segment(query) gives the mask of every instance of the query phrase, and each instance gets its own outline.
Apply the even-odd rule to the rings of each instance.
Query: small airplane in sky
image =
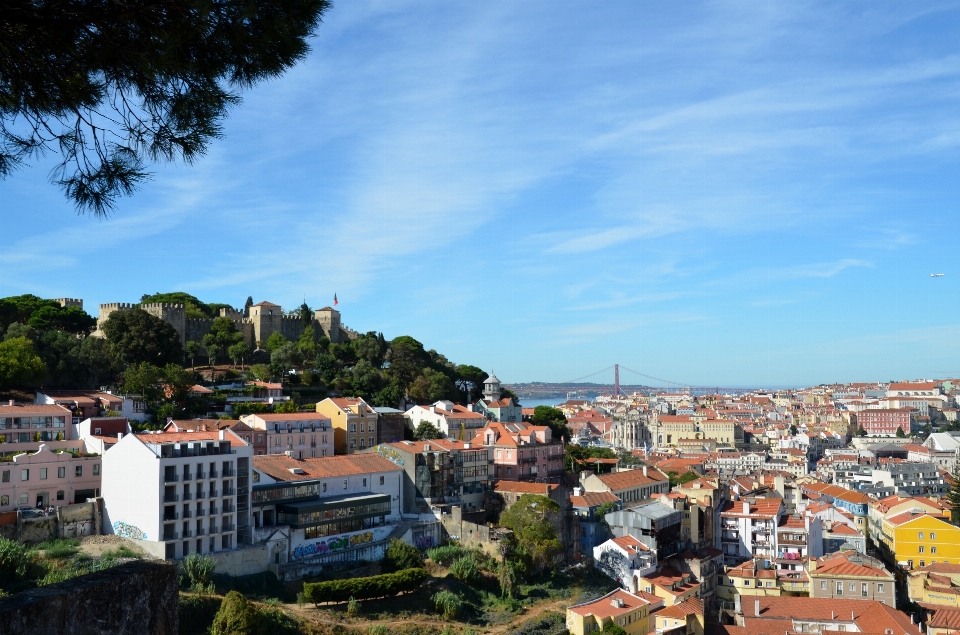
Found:
[[[931,272],[930,277],[936,278],[940,277],[944,277],[945,274],[941,273],[932,273]]]

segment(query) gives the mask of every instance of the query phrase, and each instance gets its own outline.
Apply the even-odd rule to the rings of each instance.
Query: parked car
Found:
[[[16,511],[20,512],[21,518],[37,518],[45,516],[43,509],[34,508],[29,506],[21,506],[16,508],[15,512]]]

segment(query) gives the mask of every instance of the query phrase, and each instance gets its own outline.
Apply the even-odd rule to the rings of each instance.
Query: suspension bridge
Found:
[[[677,381],[655,376],[637,371],[620,364],[615,363],[607,367],[568,381],[558,382],[535,382],[509,385],[510,389],[529,395],[548,393],[567,393],[628,395],[635,392],[645,393],[652,392],[682,393],[694,395],[716,393],[740,393],[752,391],[756,389],[740,387],[732,388],[728,387],[696,385],[689,382]]]

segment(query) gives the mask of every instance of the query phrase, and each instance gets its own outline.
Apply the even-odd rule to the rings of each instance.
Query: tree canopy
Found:
[[[148,362],[158,366],[170,363],[182,363],[184,354],[177,331],[168,323],[138,308],[113,312],[102,328],[107,338],[113,347],[117,358],[125,364]]]
[[[112,209],[119,195],[130,195],[148,175],[148,162],[178,160],[191,163],[206,152],[211,141],[221,135],[222,122],[230,107],[240,102],[240,91],[284,72],[308,53],[307,41],[329,6],[329,0],[165,0],[161,2],[109,2],[102,0],[7,0],[0,15],[0,153],[0,179],[47,151],[61,157],[51,176],[80,211],[103,215]]]
[[[535,406],[532,424],[540,426],[546,426],[551,429],[554,440],[563,439],[568,442],[572,436],[567,425],[567,420],[565,414],[559,409],[548,406]]]
[[[546,496],[531,494],[523,494],[515,503],[502,513],[500,520],[501,525],[513,531],[517,545],[514,556],[522,568],[531,568],[541,574],[552,562],[554,558],[563,550],[552,521],[556,520],[560,510],[558,503]]]

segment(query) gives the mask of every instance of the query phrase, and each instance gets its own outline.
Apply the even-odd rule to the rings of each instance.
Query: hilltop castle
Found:
[[[285,315],[280,305],[265,301],[249,307],[249,315],[245,318],[242,312],[231,308],[220,308],[220,317],[228,317],[236,324],[238,331],[244,335],[244,341],[251,350],[255,349],[277,331],[288,340],[297,340],[304,332],[305,326],[300,316]],[[171,324],[178,333],[183,344],[189,341],[202,342],[203,337],[211,331],[213,318],[187,318],[183,304],[161,303],[132,304],[127,303],[101,304],[95,335],[102,336],[102,326],[113,312],[139,308]],[[339,311],[328,306],[314,311],[312,324],[316,338],[325,336],[333,343],[355,339],[360,334],[341,324]]]

